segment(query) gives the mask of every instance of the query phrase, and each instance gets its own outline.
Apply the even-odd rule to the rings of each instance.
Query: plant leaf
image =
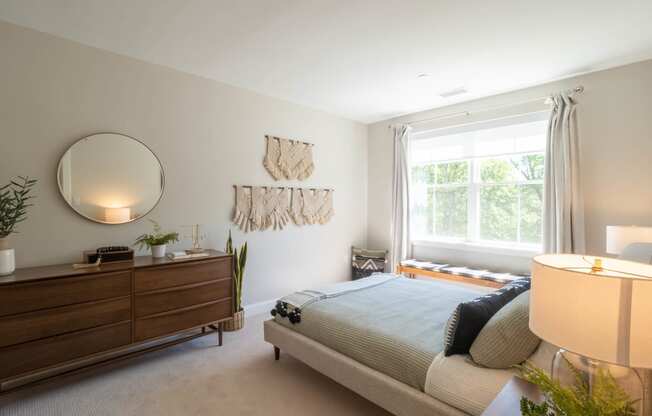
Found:
[[[24,176],[18,176],[17,178],[10,180],[8,184],[0,186],[0,237],[5,237],[12,233],[16,233],[15,225],[27,219],[27,209],[34,205],[26,202],[35,198],[30,193],[38,180]]]

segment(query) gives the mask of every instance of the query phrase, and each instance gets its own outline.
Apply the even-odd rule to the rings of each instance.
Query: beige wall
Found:
[[[0,101],[0,183],[20,174],[39,178],[37,202],[13,239],[19,267],[77,261],[82,250],[108,244],[130,244],[136,236],[148,230],[147,220],[119,226],[97,225],[78,216],[65,204],[56,187],[56,167],[61,154],[80,137],[99,132],[113,131],[139,138],[161,158],[166,173],[166,188],[161,204],[147,217],[157,219],[167,228],[183,231],[182,224],[202,223],[209,236],[203,245],[222,248],[230,222],[233,184],[275,184],[262,166],[265,134],[304,138],[315,143],[315,174],[303,185],[335,187],[335,218],[327,225],[246,234],[234,230],[235,242],[249,241],[251,254],[244,301],[250,304],[278,297],[291,290],[349,277],[349,245],[367,242],[369,247],[390,248],[392,146],[387,125],[464,110],[472,110],[532,99],[581,84],[585,86],[578,111],[581,131],[581,156],[589,253],[604,254],[604,226],[610,224],[652,225],[652,188],[647,183],[652,176],[652,120],[652,61],[604,71],[450,107],[410,115],[371,125],[367,129],[364,125],[198,77],[88,47],[23,28],[0,22],[0,52],[4,58],[0,70],[3,89]],[[529,268],[529,259],[420,247],[417,256],[521,272]],[[436,127],[538,108],[542,104],[530,104],[419,127]],[[188,246],[188,239],[173,248]]]
[[[652,162],[652,60],[604,71],[598,72],[459,105],[413,114],[369,125],[368,244],[374,247],[390,247],[392,147],[388,124],[406,122],[464,110],[482,109],[509,103],[517,103],[544,96],[559,90],[581,85],[585,86],[585,92],[579,98],[578,114],[581,140],[580,147],[582,182],[586,208],[587,251],[592,254],[605,254],[605,225],[617,224],[652,225]],[[506,270],[525,271],[529,268],[529,258],[509,257],[424,247],[418,247],[417,256]],[[433,123],[418,128],[435,127],[495,117],[512,112],[524,112],[542,107],[534,103]]]
[[[180,225],[201,223],[208,235],[205,247],[223,248],[234,201],[232,184],[274,185],[274,181],[262,166],[265,134],[302,138],[315,143],[315,173],[301,185],[335,187],[335,217],[326,225],[244,234],[234,229],[235,243],[249,242],[249,265],[245,285],[244,303],[249,304],[268,300],[302,288],[348,278],[350,274],[349,245],[365,242],[367,129],[364,125],[191,75],[91,48],[9,24],[0,23],[0,81],[2,88],[0,101],[0,184],[17,174],[39,178],[35,206],[30,210],[29,219],[19,227],[20,233],[12,237],[19,267],[78,261],[83,250],[109,244],[131,244],[138,235],[150,229],[147,220],[116,226],[96,224],[81,218],[67,206],[57,189],[56,168],[60,157],[77,139],[93,133],[110,131],[123,133],[141,140],[156,153],[165,168],[166,188],[160,204],[146,217],[159,220],[164,227],[183,231]],[[189,247],[187,239],[173,248]]]

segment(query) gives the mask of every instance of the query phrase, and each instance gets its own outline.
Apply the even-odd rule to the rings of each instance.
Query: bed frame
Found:
[[[422,392],[360,363],[340,353],[277,323],[273,320],[266,320],[264,324],[264,340],[274,346],[275,358],[279,359],[281,350],[306,364],[312,368],[397,416],[469,416],[468,414],[457,409]]]

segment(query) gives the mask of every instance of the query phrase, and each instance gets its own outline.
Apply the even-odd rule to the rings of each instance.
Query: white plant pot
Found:
[[[165,244],[161,245],[151,246],[152,256],[154,258],[161,258],[165,257],[166,253],[166,245]]]
[[[5,249],[0,251],[0,276],[8,275],[12,274],[15,270],[15,253],[14,249]]]

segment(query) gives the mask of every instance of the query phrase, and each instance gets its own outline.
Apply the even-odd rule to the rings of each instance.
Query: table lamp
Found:
[[[634,368],[648,369],[652,367],[652,265],[615,259],[571,254],[551,254],[534,257],[530,297],[530,329],[539,337],[561,348],[555,357],[552,370],[553,377],[563,382],[567,379],[569,371],[563,369],[563,365],[569,362],[580,371],[591,389],[593,378],[601,371],[608,370],[619,385],[634,400],[641,400],[636,404],[639,415],[646,404],[641,378]]]
[[[618,255],[622,254],[626,247],[633,243],[639,243],[652,242],[652,227],[630,226],[606,226],[606,253]]]

